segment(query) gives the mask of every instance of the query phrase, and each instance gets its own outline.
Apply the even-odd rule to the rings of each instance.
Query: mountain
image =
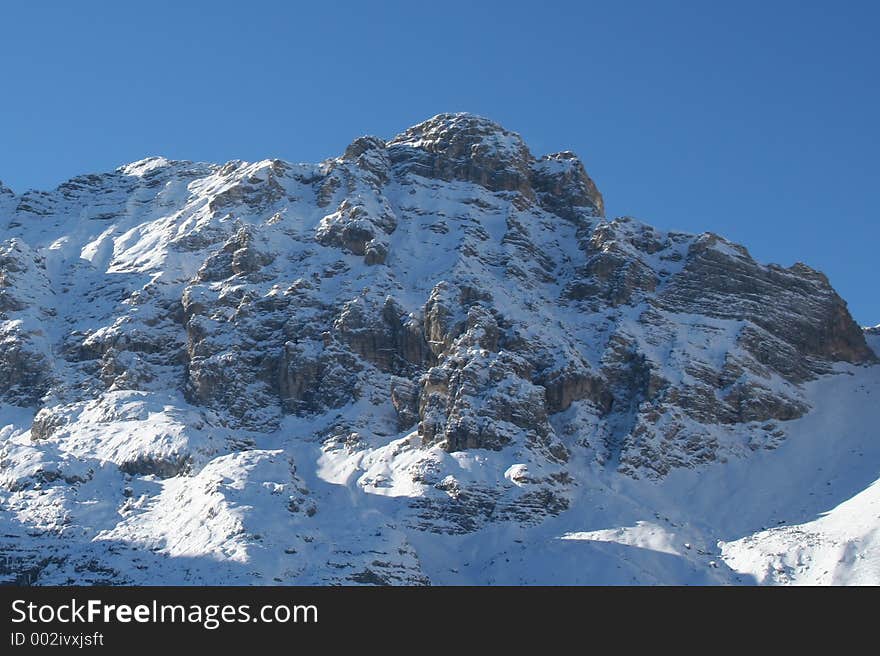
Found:
[[[801,263],[788,267],[762,264],[724,237],[662,231],[628,217],[606,220],[602,196],[578,157],[569,151],[536,157],[518,135],[474,114],[440,114],[390,139],[359,137],[339,157],[314,165],[271,160],[215,165],[151,157],[108,173],[76,177],[50,192],[0,193],[0,546],[6,580],[28,583],[306,584],[879,582],[875,488],[880,452],[876,331],[859,329],[824,275]]]

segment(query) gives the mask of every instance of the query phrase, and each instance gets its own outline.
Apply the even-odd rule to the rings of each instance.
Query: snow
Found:
[[[721,545],[724,559],[735,570],[752,575],[759,583],[770,583],[804,585],[880,585],[880,481],[875,481],[866,489],[812,521],[801,524],[770,529]]]
[[[123,166],[118,169],[121,173],[125,175],[142,177],[156,170],[170,166],[172,162],[166,158],[157,156],[151,156]]]
[[[681,556],[675,536],[676,535],[660,525],[645,521],[639,521],[635,526],[586,532],[565,533],[560,539],[565,540],[592,541],[614,543],[677,556]]]

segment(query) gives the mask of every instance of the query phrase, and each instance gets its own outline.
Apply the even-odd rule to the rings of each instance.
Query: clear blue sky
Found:
[[[826,272],[862,324],[880,323],[876,261],[880,238],[876,197],[880,184],[880,3],[849,1],[607,2],[306,2],[99,2],[4,2],[0,19],[0,179],[16,190],[51,188],[75,174],[107,170],[151,154],[207,161],[274,157],[313,162],[338,153],[356,136],[366,133],[386,137],[441,111],[470,111],[487,116],[522,134],[537,154],[568,148],[579,153],[604,194],[610,215],[630,214],[662,228],[718,232],[746,245],[758,259],[788,265],[799,259]]]

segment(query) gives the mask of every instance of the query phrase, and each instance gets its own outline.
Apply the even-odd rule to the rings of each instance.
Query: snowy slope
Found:
[[[724,545],[723,551],[725,560],[733,569],[752,575],[758,582],[806,585],[880,585],[880,535],[877,528],[880,515],[880,482],[875,481],[869,488],[831,510],[820,518],[808,523],[764,531]]]
[[[761,452],[746,460],[715,463],[696,470],[678,470],[657,483],[609,475],[603,470],[593,468],[571,509],[531,530],[490,529],[452,542],[452,546],[432,556],[441,563],[461,558],[455,553],[467,553],[473,561],[468,569],[432,571],[432,580],[449,583],[652,584],[752,584],[757,583],[880,584],[876,537],[880,519],[876,504],[880,440],[877,432],[880,408],[870,400],[880,394],[880,371],[875,368],[848,369],[842,376],[829,376],[808,385],[808,396],[829,401],[791,428],[792,437],[775,450]]]
[[[27,507],[6,520],[4,542],[11,555],[65,550],[75,562],[98,557],[110,573],[115,566],[124,572],[124,581],[147,583],[327,582],[327,561],[366,573],[373,562],[387,558],[402,581],[441,584],[702,584],[733,583],[880,584],[877,537],[880,515],[875,481],[880,460],[880,408],[865,401],[880,394],[880,371],[860,368],[840,376],[830,376],[810,385],[810,396],[833,399],[833,404],[800,420],[790,441],[748,459],[675,472],[661,481],[634,480],[588,465],[572,508],[534,527],[511,523],[491,524],[469,534],[454,535],[395,528],[408,513],[409,489],[361,489],[352,477],[322,467],[319,447],[284,441],[283,433],[264,436],[262,441],[276,449],[257,448],[213,459],[195,476],[164,479],[125,477],[126,485],[119,493],[115,468],[89,459],[76,465],[90,482],[79,485],[79,499],[71,501],[44,485],[5,496],[5,504]],[[4,472],[4,481],[23,478],[25,467],[71,472],[65,463],[18,453],[13,444],[24,444],[21,434],[8,442],[3,458],[17,461],[17,469]],[[60,563],[48,563],[41,572],[41,583],[66,583],[74,574]],[[60,528],[65,541],[33,535],[34,529]],[[3,432],[30,419],[5,414]],[[304,512],[291,515],[289,505],[292,494],[304,505]],[[292,462],[301,462],[302,477],[291,475]],[[309,508],[320,509],[311,519]]]

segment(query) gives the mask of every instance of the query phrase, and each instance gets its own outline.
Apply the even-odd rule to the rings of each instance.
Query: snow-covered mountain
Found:
[[[626,217],[607,221],[598,189],[571,151],[535,158],[518,135],[473,114],[442,114],[391,138],[358,137],[339,158],[307,165],[271,160],[217,165],[149,158],[105,174],[76,177],[51,192],[14,193],[0,184],[0,451],[0,574],[23,583],[256,583],[880,583],[878,490],[880,399],[879,334],[858,327],[824,275],[801,263],[788,268],[755,262],[744,248],[715,235],[665,232]]]

